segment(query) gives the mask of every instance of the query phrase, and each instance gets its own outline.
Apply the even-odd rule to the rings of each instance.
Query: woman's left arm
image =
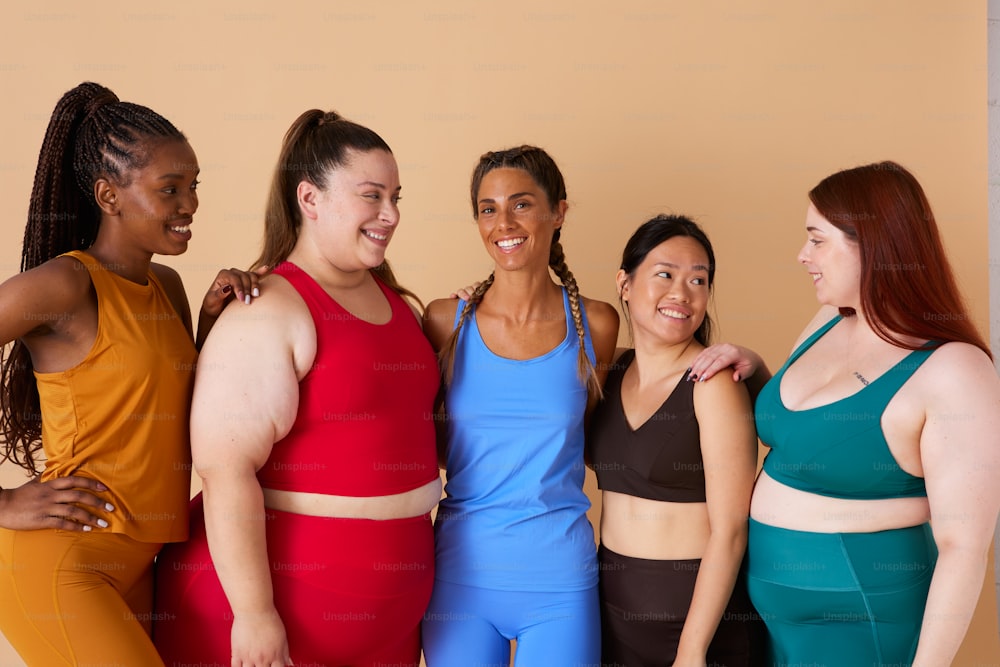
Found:
[[[987,557],[1000,507],[1000,396],[1000,381],[990,360],[978,348],[962,343],[950,343],[937,350],[927,363],[928,379],[920,384],[926,411],[920,438],[921,459],[930,506],[932,530],[939,553],[929,592],[913,667],[939,667],[951,664],[965,636],[981,591],[987,565]]]
[[[757,462],[757,441],[749,395],[745,387],[732,379],[731,374],[723,373],[695,385],[694,396],[695,412],[699,425],[710,533],[697,578],[690,608],[680,637],[675,666],[705,666],[706,653],[731,596],[746,548],[748,515]]]

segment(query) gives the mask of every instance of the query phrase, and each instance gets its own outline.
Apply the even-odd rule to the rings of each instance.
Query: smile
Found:
[[[380,234],[376,232],[369,230],[361,229],[362,234],[374,240],[381,241],[385,241],[389,238],[389,234]]]
[[[171,231],[179,233],[187,233],[190,229],[190,225],[185,225],[181,226],[174,226],[170,227]]]
[[[668,317],[682,319],[686,319],[690,318],[690,314],[685,313],[678,311],[670,309],[659,309],[658,313],[659,312],[663,315]]]
[[[509,250],[514,248],[522,244],[526,241],[526,237],[517,237],[519,238],[505,239],[496,242],[496,245],[500,248],[504,250]]]

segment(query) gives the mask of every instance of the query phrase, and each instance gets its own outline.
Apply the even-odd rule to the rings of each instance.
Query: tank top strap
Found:
[[[886,372],[874,379],[868,387],[868,399],[871,399],[873,394],[886,405],[889,401],[930,356],[937,349],[925,347],[911,352]]]
[[[782,368],[782,371],[793,364],[796,360],[816,343],[816,342],[839,322],[841,321],[842,316],[838,314],[833,318],[818,329],[812,334],[795,349],[786,361]]]

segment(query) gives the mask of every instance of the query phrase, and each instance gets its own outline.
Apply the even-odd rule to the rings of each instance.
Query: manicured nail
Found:
[[[99,518],[97,522],[100,527],[105,528],[109,525],[107,521]]]
[[[259,297],[259,288],[255,287],[254,287],[252,291],[253,298],[254,297]]]
[[[83,527],[83,531],[86,532],[90,532],[92,529],[92,527],[88,525],[84,525]]]
[[[104,507],[106,511],[114,511],[114,509],[115,509],[113,505],[109,503],[105,503]]]
[[[222,294],[227,294],[232,291],[232,287],[229,285],[225,285],[221,290]]]
[[[244,303],[248,305],[251,303],[251,296],[250,294],[246,294],[244,297]]]

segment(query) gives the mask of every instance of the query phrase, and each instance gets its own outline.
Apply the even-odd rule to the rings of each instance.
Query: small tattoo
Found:
[[[853,374],[863,385],[867,386],[869,385],[869,381],[858,372],[857,371],[853,372]]]

